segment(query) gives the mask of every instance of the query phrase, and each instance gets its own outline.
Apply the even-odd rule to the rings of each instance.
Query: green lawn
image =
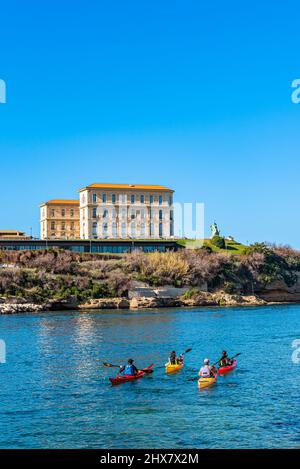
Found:
[[[195,249],[199,248],[204,245],[205,246],[209,247],[215,252],[219,252],[237,254],[243,254],[244,250],[246,246],[234,240],[235,241],[226,240],[225,238],[226,249],[221,249],[217,247],[212,244],[210,239],[206,239],[202,240],[198,239],[178,239],[177,242],[181,245],[185,247]]]

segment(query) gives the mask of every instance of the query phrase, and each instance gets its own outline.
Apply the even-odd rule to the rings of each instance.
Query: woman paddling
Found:
[[[207,357],[205,360],[204,358],[204,365],[200,368],[199,372],[199,376],[203,378],[215,378],[217,375],[217,370],[215,366],[215,365],[210,366],[210,361]]]

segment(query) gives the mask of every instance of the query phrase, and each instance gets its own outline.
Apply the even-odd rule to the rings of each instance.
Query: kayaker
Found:
[[[183,364],[184,362],[184,355],[182,354],[181,353],[177,359],[177,364]]]
[[[223,351],[222,354],[222,356],[220,360],[219,361],[219,366],[222,367],[228,366],[232,365],[232,361],[228,356],[227,352],[225,351]]]
[[[210,366],[210,361],[207,357],[205,360],[204,358],[204,365],[200,368],[199,372],[199,376],[205,378],[215,377],[217,372],[217,371],[214,365]]]
[[[173,350],[170,354],[169,360],[170,364],[175,365],[177,362],[176,356],[176,352],[174,351]]]
[[[138,370],[133,363],[134,361],[133,359],[129,359],[127,365],[125,366],[120,367],[120,373],[122,373],[125,375],[133,376],[137,374],[138,372]]]

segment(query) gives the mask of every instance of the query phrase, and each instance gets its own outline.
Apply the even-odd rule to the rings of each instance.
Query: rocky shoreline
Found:
[[[201,292],[196,296],[192,298],[172,297],[135,297],[131,299],[125,298],[108,298],[94,299],[90,300],[86,303],[80,304],[73,300],[67,301],[60,301],[50,300],[45,304],[41,305],[30,303],[10,303],[9,301],[0,303],[0,314],[12,314],[32,312],[34,313],[43,311],[72,310],[86,311],[95,310],[122,309],[128,309],[135,310],[151,308],[182,307],[213,306],[260,306],[270,304],[274,304],[274,302],[269,302],[254,295],[248,295],[228,294],[222,291],[215,293]],[[286,302],[277,301],[278,304]]]

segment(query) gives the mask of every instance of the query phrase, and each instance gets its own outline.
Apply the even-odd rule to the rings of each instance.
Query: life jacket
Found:
[[[207,378],[211,376],[211,371],[209,366],[208,365],[204,365],[206,366],[201,367],[200,372],[202,377]]]
[[[134,368],[132,364],[128,364],[125,366],[124,373],[126,375],[132,375],[136,374],[134,372]]]

